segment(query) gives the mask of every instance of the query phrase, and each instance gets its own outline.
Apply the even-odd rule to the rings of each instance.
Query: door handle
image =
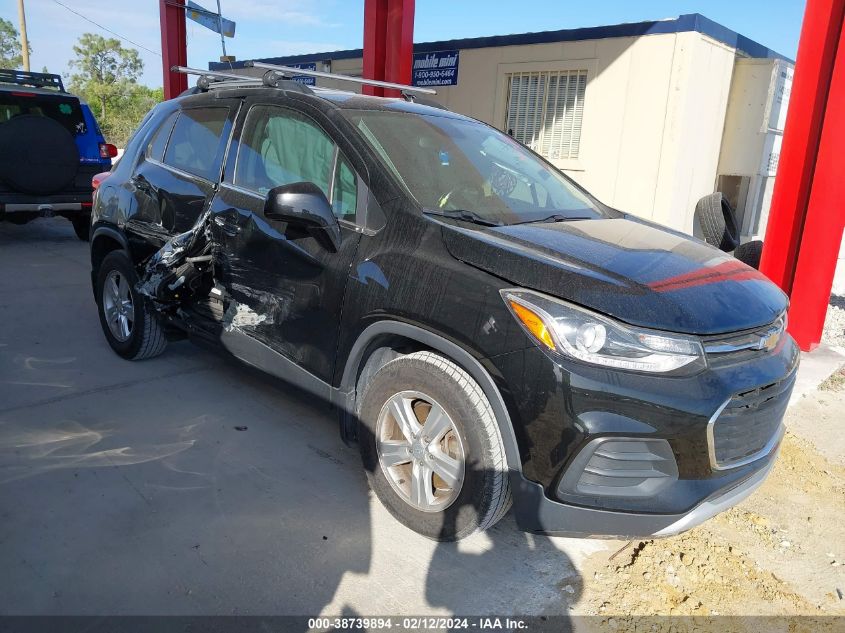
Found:
[[[214,220],[215,224],[220,227],[222,232],[228,236],[233,237],[241,232],[241,227],[233,220],[220,216],[216,216]]]

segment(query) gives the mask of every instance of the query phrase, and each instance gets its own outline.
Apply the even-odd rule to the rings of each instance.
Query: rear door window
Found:
[[[0,123],[3,123],[17,116],[26,115],[44,116],[52,119],[63,125],[69,132],[75,136],[87,133],[87,128],[80,103],[77,98],[64,95],[48,95],[28,92],[0,91]]]
[[[222,159],[222,147],[220,141],[229,113],[229,107],[213,107],[211,108],[192,108],[181,111],[172,132],[164,154],[164,163],[181,170],[213,182],[218,180]]]

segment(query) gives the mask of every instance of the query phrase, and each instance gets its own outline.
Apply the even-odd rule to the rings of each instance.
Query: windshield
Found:
[[[344,115],[354,124],[385,163],[426,211],[467,218],[472,214],[476,219],[494,224],[510,224],[545,220],[590,219],[605,216],[595,204],[558,171],[508,136],[490,127],[474,121],[441,116],[378,111],[345,111]]]

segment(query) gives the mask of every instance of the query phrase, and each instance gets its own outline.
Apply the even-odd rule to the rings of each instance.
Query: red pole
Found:
[[[413,39],[415,4],[415,0],[389,0],[387,16],[386,38],[385,75],[387,81],[409,85],[411,81],[411,76],[413,57]],[[400,96],[399,92],[394,90],[385,90],[385,96]]]
[[[384,62],[385,58],[387,13],[388,0],[365,0],[363,62],[363,78],[385,81],[385,69]],[[384,96],[383,89],[364,85],[362,89],[363,94],[378,96]]]
[[[415,0],[365,0],[364,29],[363,75],[365,78],[406,84],[410,84],[413,53],[413,33]],[[364,85],[362,89],[364,94],[379,96],[399,96],[397,91]]]
[[[842,17],[845,12],[845,0],[808,0],[803,21],[790,102],[777,175],[761,260],[760,270],[787,293],[791,292],[801,235],[817,156],[823,116],[827,102],[835,54],[841,30]]]
[[[803,350],[810,351],[818,345],[821,338],[845,222],[845,161],[841,150],[845,145],[845,39],[841,39],[836,55],[812,183],[794,275],[789,316],[791,333]],[[844,25],[840,17],[840,32]]]
[[[835,137],[835,128],[822,130],[835,120],[836,111],[842,109],[842,101],[837,102],[833,95],[834,67],[845,15],[845,0],[807,0],[778,171],[759,269],[791,296],[790,329],[802,349],[808,350],[818,344],[828,304],[836,255],[828,242],[835,239],[838,248],[842,230],[829,196],[833,193],[829,186],[815,183],[817,179],[824,179],[838,158],[827,149],[822,155],[821,145],[823,137]],[[837,60],[837,73],[845,75],[845,65]],[[806,266],[818,266],[815,279]],[[825,277],[830,267],[830,280]]]
[[[187,89],[187,76],[182,73],[174,73],[169,69],[175,65],[187,66],[186,22],[184,4],[184,0],[159,0],[164,96],[166,100],[177,96]]]

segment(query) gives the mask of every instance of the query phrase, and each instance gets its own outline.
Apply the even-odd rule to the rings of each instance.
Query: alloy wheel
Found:
[[[111,270],[105,280],[102,295],[102,308],[110,331],[113,337],[120,342],[124,342],[130,338],[134,322],[134,308],[130,284],[126,277],[119,270]]]
[[[404,391],[394,395],[384,404],[378,417],[376,429],[376,448],[381,469],[394,490],[406,503],[424,512],[439,512],[450,506],[460,493],[465,473],[465,454],[462,440],[455,424],[444,408],[428,395],[415,391]]]

